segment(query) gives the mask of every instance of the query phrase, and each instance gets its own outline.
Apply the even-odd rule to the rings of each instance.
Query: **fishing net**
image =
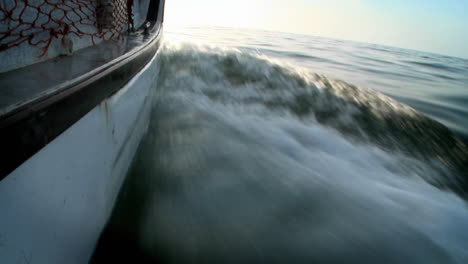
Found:
[[[24,46],[33,46],[39,49],[39,56],[46,55],[55,38],[59,40],[62,46],[66,46],[73,42],[69,39],[78,39],[82,42],[87,40],[91,46],[99,42],[113,40],[118,41],[133,23],[132,16],[133,0],[0,0],[0,52]]]

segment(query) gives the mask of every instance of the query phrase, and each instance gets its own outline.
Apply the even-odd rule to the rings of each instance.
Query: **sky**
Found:
[[[295,33],[380,44],[431,52],[459,57],[468,58],[468,0],[294,0],[166,0],[165,23],[169,25],[194,26],[204,25],[249,28]]]

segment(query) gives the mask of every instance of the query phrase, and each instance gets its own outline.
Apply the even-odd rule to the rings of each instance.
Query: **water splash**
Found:
[[[378,93],[240,51],[187,45],[167,45],[162,52],[162,69],[155,97],[150,129],[142,145],[134,167],[124,186],[112,218],[99,244],[94,257],[96,263],[125,259],[142,262],[205,263],[255,262],[260,263],[466,263],[468,259],[468,210],[466,202],[455,193],[464,194],[468,153],[465,146],[443,126],[412,109]]]

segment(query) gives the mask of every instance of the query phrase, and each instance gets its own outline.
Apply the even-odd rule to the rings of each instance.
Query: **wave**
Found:
[[[468,150],[448,129],[411,108],[379,93],[262,57],[243,52],[189,44],[166,44],[161,53],[161,66],[149,131],[142,143],[133,168],[124,185],[111,220],[99,242],[93,259],[94,263],[106,263],[113,260],[127,260],[149,263],[159,262],[192,263],[274,263],[278,262],[297,263],[466,263],[468,259],[468,208],[464,196]]]
[[[449,66],[434,62],[429,62],[417,61],[409,60],[404,62],[411,64],[428,68],[433,69],[446,71],[452,73],[459,73],[464,74],[465,72],[460,70],[460,69],[453,67],[449,67]]]
[[[163,66],[162,79],[169,77],[172,90],[177,89],[203,98],[230,108],[235,112],[240,107],[243,112],[247,108],[262,115],[266,113],[270,115],[287,114],[308,123],[316,122],[333,128],[353,140],[378,146],[386,150],[396,151],[436,165],[435,168],[450,168],[450,173],[443,173],[444,180],[426,179],[435,184],[450,186],[458,190],[460,185],[466,187],[468,155],[467,147],[444,126],[411,108],[375,91],[355,86],[342,81],[330,79],[325,76],[272,61],[264,57],[228,50],[205,50],[200,47],[190,46],[166,47],[163,58]]]

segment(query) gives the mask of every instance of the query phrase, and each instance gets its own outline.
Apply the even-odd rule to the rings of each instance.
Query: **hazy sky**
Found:
[[[166,0],[166,7],[165,22],[170,25],[212,25],[263,29],[328,37],[383,44],[468,58],[468,0]]]

